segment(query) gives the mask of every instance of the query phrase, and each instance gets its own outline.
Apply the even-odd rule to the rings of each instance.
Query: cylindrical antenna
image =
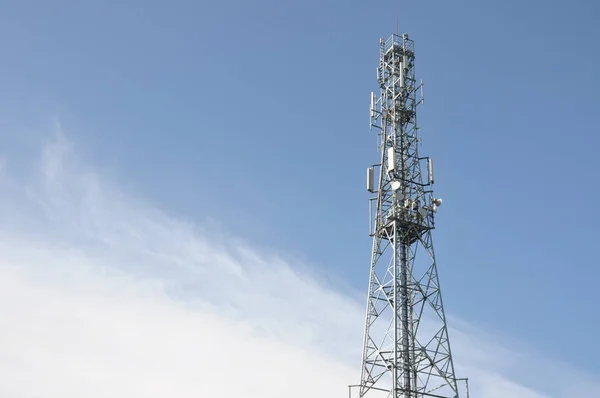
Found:
[[[405,77],[405,73],[403,65],[407,65],[404,63],[400,63],[400,88],[403,89],[405,84],[404,83]]]

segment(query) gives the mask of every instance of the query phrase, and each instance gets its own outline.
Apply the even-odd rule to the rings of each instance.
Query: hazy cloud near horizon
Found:
[[[217,224],[196,225],[176,219],[150,205],[151,198],[136,198],[116,181],[95,171],[60,132],[27,161],[31,171],[15,170],[7,153],[0,160],[0,209],[5,218],[0,226],[0,373],[0,396],[8,398],[183,397],[207,396],[260,398],[291,397],[348,397],[347,385],[358,383],[364,302],[336,290],[311,274],[307,265],[295,264],[274,248],[267,250],[252,247],[241,238],[225,239]],[[469,376],[472,398],[600,396],[598,376],[532,353],[502,337],[478,331],[476,326],[454,319],[450,337],[460,376]]]

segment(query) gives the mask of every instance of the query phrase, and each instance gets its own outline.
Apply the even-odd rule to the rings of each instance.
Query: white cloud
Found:
[[[0,186],[6,194],[0,201],[0,211],[7,216],[0,227],[0,396],[4,398],[155,397],[173,396],[270,398],[279,397],[346,397],[348,384],[357,383],[364,303],[344,296],[277,253],[256,250],[215,225],[199,226],[177,220],[130,196],[79,160],[73,146],[60,135],[44,147],[37,171],[24,180],[12,177],[9,160],[1,169]],[[600,386],[573,369],[558,363],[554,368],[555,375],[568,373],[570,379],[546,378],[562,385],[547,389],[538,369],[548,361],[519,354],[457,322],[451,336],[460,375],[470,375],[472,397],[569,397],[567,387],[578,381],[581,396],[598,396]],[[511,372],[514,367],[537,374],[525,388],[514,380],[527,383],[528,379]]]
[[[317,352],[263,338],[246,323],[233,321],[200,308],[190,308],[173,302],[161,292],[162,283],[141,282],[130,276],[113,272],[109,276],[98,271],[100,267],[87,257],[58,250],[40,250],[26,245],[15,249],[31,253],[26,260],[58,268],[63,279],[55,278],[52,282],[31,274],[36,271],[2,264],[0,278],[2,324],[0,336],[4,344],[0,345],[0,396],[5,397],[91,397],[238,396],[242,393],[249,397],[278,396],[287,388],[294,386],[287,396],[306,397],[317,385],[328,397],[345,393],[344,383],[352,375],[348,368]],[[64,263],[77,267],[77,271],[64,269]],[[84,271],[78,268],[83,264],[88,265]]]

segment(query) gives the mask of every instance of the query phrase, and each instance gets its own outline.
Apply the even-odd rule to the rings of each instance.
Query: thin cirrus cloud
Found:
[[[5,215],[0,231],[0,396],[8,398],[134,397],[203,396],[262,398],[279,397],[347,397],[347,385],[358,381],[364,303],[332,288],[282,255],[251,247],[241,239],[226,239],[216,224],[196,225],[175,219],[130,195],[113,182],[93,170],[61,133],[44,145],[40,155],[31,157],[31,172],[14,171],[9,155],[0,159],[1,212]],[[548,370],[548,359],[519,353],[458,320],[450,334],[460,376],[469,375],[472,397],[568,397],[575,382],[578,396],[600,396],[600,384],[590,375],[558,362]]]

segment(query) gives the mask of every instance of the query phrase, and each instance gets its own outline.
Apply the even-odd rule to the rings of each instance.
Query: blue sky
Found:
[[[112,192],[125,191],[141,206],[141,202],[201,229],[218,223],[222,236],[234,236],[260,252],[277,253],[329,283],[322,286],[362,302],[366,287],[370,251],[364,169],[377,159],[374,132],[368,129],[369,92],[376,89],[375,71],[378,60],[378,40],[396,30],[396,23],[416,41],[417,73],[425,82],[425,104],[418,115],[423,134],[422,153],[434,157],[436,168],[436,191],[445,201],[437,217],[434,239],[447,313],[490,336],[490,341],[516,347],[598,376],[600,348],[590,343],[600,322],[595,285],[600,276],[595,252],[599,216],[594,207],[597,195],[598,99],[599,26],[595,23],[600,7],[592,1],[552,2],[533,1],[459,2],[258,1],[84,1],[51,1],[4,1],[0,18],[0,45],[4,52],[0,70],[0,147],[17,187],[35,167],[32,154],[52,137],[56,121],[80,158],[110,182]],[[4,232],[20,230],[31,213],[24,210]],[[518,381],[531,388],[539,387],[522,376]],[[362,323],[350,324],[360,335]],[[67,221],[53,227],[65,231]]]

